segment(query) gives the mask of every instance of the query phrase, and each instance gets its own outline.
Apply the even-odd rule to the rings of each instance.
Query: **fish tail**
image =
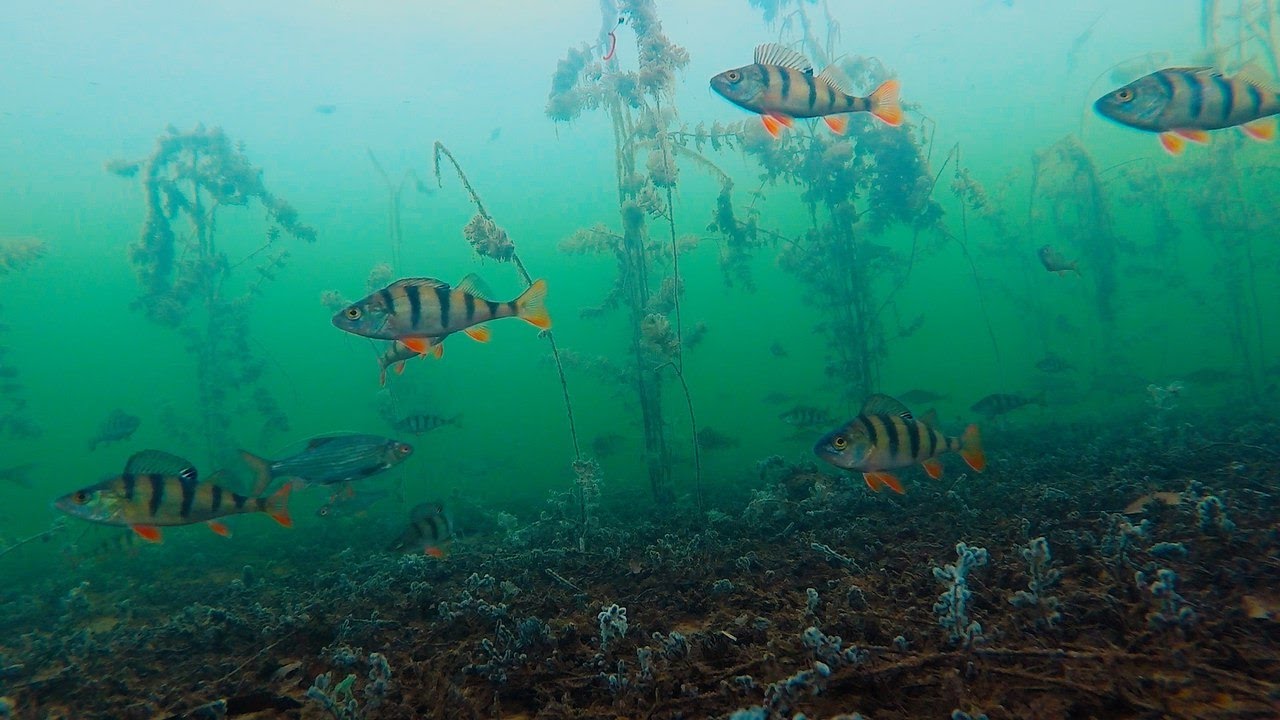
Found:
[[[545,280],[539,279],[532,283],[515,301],[517,316],[538,328],[544,330],[551,329],[551,320],[545,305],[547,288]]]
[[[890,79],[881,84],[869,97],[870,111],[873,115],[891,126],[899,126],[903,120],[903,114],[899,102],[900,82],[895,79]]]
[[[458,414],[449,419],[448,419],[447,423],[459,428],[461,427],[462,414]]]
[[[272,481],[271,462],[244,450],[240,450],[241,457],[253,472],[255,476],[255,481],[250,496],[259,497],[264,494]]]
[[[982,445],[979,427],[975,424],[970,424],[966,429],[961,439],[961,445],[960,454],[965,462],[976,472],[982,472],[986,466],[986,460]]]
[[[280,525],[286,527],[293,527],[293,522],[287,507],[287,503],[294,486],[294,482],[286,482],[279,490],[265,500],[261,509]]]

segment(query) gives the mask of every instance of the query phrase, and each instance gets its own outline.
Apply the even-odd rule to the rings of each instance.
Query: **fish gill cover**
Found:
[[[347,18],[266,3],[252,28],[203,6],[170,16],[122,8],[48,42],[41,8],[20,8],[0,52],[14,86],[0,218],[0,684],[0,719],[35,718],[849,718],[1268,717],[1280,712],[1276,479],[1280,367],[1276,354],[1277,201],[1267,119],[1280,22],[1273,2],[1203,2],[1195,17],[1154,4],[1043,6],[1011,0],[893,5],[892,14],[820,0],[726,0],[705,6],[603,0],[576,9],[371,7]],[[764,88],[751,102],[725,102],[712,79],[733,71]],[[1159,123],[1124,108],[1136,84],[1162,86]],[[157,58],[144,69],[85,62],[103,47]],[[81,186],[75,173],[121,152],[106,167]],[[52,151],[76,136],[74,171]],[[287,68],[310,62],[306,83]]]

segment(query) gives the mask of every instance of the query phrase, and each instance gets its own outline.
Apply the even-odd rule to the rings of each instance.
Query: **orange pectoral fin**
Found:
[[[472,326],[463,330],[470,337],[478,342],[485,343],[489,341],[491,337],[490,331],[487,327],[481,326]]]
[[[1208,144],[1210,140],[1208,132],[1204,130],[1194,129],[1183,129],[1174,131],[1177,135],[1191,142],[1199,144]]]
[[[217,534],[224,537],[231,537],[231,531],[228,526],[220,522],[213,520],[211,520],[206,523],[210,529]]]
[[[441,359],[443,356],[443,340],[442,340],[436,344],[433,349],[432,354],[436,359]]]
[[[1276,137],[1277,131],[1276,121],[1272,118],[1267,118],[1240,125],[1239,127],[1242,132],[1249,137],[1255,140],[1262,141],[1271,141]]]
[[[864,479],[868,485],[872,489],[878,492],[881,487],[888,487],[896,493],[905,495],[905,491],[901,483],[893,474],[885,472],[874,472],[872,473],[864,473]]]
[[[400,338],[398,341],[403,345],[416,353],[423,355],[427,354],[430,348],[426,338],[415,337],[413,338]]]
[[[1181,154],[1185,147],[1185,140],[1175,133],[1171,132],[1164,132],[1159,135],[1160,143],[1167,153],[1173,156],[1177,156]]]
[[[823,120],[830,130],[837,135],[845,135],[848,125],[848,115],[829,115],[823,117]]]
[[[924,461],[922,464],[925,470],[932,479],[937,480],[942,477],[944,468],[941,462],[935,458]]]
[[[793,119],[787,116],[775,113],[769,113],[761,116],[764,125],[767,132],[775,139],[779,138],[783,127],[791,127],[793,124]]]
[[[443,548],[435,546],[429,546],[424,549],[424,555],[438,559],[446,558],[447,554]]]
[[[148,525],[134,525],[130,527],[136,534],[149,542],[158,543],[162,541],[161,531],[157,527]]]
[[[397,375],[403,375],[405,368],[406,363],[404,361],[394,364],[394,370]]]

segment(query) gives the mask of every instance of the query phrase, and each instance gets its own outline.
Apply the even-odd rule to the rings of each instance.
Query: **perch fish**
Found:
[[[395,428],[399,430],[417,435],[421,435],[436,429],[449,425],[460,427],[462,416],[458,415],[448,418],[427,414],[414,414],[404,417],[395,423]]]
[[[462,331],[477,341],[486,342],[490,335],[489,330],[479,324],[500,318],[517,317],[541,329],[550,329],[551,321],[544,304],[547,290],[545,280],[537,280],[516,299],[506,302],[497,302],[486,299],[488,293],[479,277],[472,274],[467,276],[455,287],[434,278],[408,278],[399,280],[338,312],[331,320],[336,327],[349,333],[378,339],[395,340],[420,354],[425,354],[451,333]]]
[[[140,425],[140,418],[116,408],[102,423],[94,438],[89,441],[88,449],[93,452],[99,444],[117,442],[130,438]]]
[[[902,484],[889,470],[921,464],[932,479],[939,479],[944,468],[937,457],[944,452],[957,452],[974,471],[982,472],[986,465],[978,426],[970,424],[961,437],[948,437],[935,427],[936,419],[933,411],[917,421],[906,406],[892,397],[876,393],[867,399],[858,416],[843,427],[828,433],[815,445],[814,450],[819,457],[834,466],[862,473],[867,486],[878,493],[885,486],[900,494],[905,493]]]
[[[436,338],[424,338],[427,348],[426,352],[420,353],[397,341],[392,341],[379,357],[380,373],[380,386],[385,387],[387,378],[387,369],[393,367],[396,374],[403,374],[406,361],[415,357],[429,354],[440,360],[443,355],[443,345],[441,340]]]
[[[1074,272],[1079,276],[1078,262],[1066,260],[1062,255],[1051,246],[1046,244],[1038,250],[1038,256],[1042,264],[1047,271],[1055,273],[1061,276],[1065,276],[1069,272]]]
[[[452,521],[440,503],[422,503],[411,509],[409,527],[391,544],[389,551],[402,551],[421,548],[424,554],[437,558],[445,557],[454,534]]]
[[[1276,133],[1275,121],[1264,119],[1280,113],[1280,91],[1268,81],[1245,73],[1229,77],[1213,67],[1176,67],[1158,70],[1099,98],[1094,105],[1098,114],[1129,127],[1159,133],[1159,140],[1166,151],[1173,155],[1181,154],[1187,140],[1202,144],[1208,142],[1208,130],[1238,127],[1248,136],[1257,140],[1272,140]]]
[[[189,461],[162,451],[145,450],[132,455],[122,474],[60,497],[54,503],[57,508],[74,517],[108,525],[127,526],[144,539],[153,542],[161,541],[160,527],[205,523],[218,534],[228,537],[231,531],[217,519],[231,515],[258,512],[266,513],[282,526],[291,527],[292,522],[287,509],[287,501],[293,485],[288,483],[270,497],[254,497],[237,494],[210,481],[199,483],[196,469]]]
[[[902,123],[902,111],[898,103],[899,84],[896,79],[886,80],[867,97],[853,96],[838,68],[834,64],[815,76],[812,65],[800,52],[773,43],[757,46],[753,64],[723,72],[710,79],[711,87],[724,98],[743,108],[760,114],[766,131],[775,138],[779,137],[783,127],[792,127],[794,118],[821,118],[834,133],[843,134],[847,128],[848,120],[847,113],[869,112],[892,127]]]

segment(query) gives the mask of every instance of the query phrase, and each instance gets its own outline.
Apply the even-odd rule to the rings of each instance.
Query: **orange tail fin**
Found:
[[[890,79],[881,84],[870,96],[870,113],[891,126],[900,126],[903,120],[903,113],[899,103],[899,97],[900,83],[895,79]]]
[[[979,428],[976,424],[971,424],[966,429],[962,437],[960,454],[964,460],[974,471],[981,472],[985,469],[986,465],[985,455],[983,450]]]
[[[518,317],[542,330],[551,329],[551,319],[545,305],[547,286],[545,280],[539,278],[515,300]]]
[[[279,524],[285,527],[293,527],[293,522],[288,512],[287,503],[294,485],[293,481],[288,481],[279,490],[267,499],[263,511]]]

